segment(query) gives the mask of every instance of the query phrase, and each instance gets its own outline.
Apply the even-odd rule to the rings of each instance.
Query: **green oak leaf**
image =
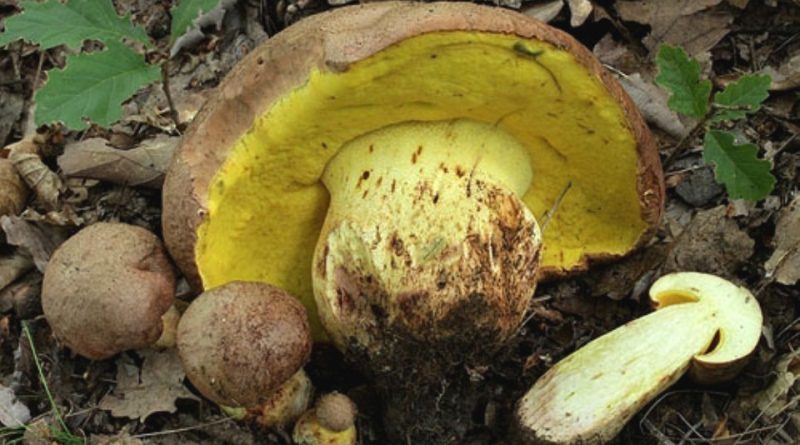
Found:
[[[744,75],[721,91],[716,93],[714,97],[714,104],[720,109],[713,117],[712,122],[720,122],[724,120],[732,120],[744,118],[746,114],[755,112],[759,110],[763,101],[769,96],[769,89],[771,82],[770,76],[766,75]]]
[[[174,42],[192,26],[193,21],[201,15],[207,12],[216,6],[220,0],[179,0],[177,4],[172,7],[171,12],[172,19],[171,28],[171,34],[170,41]]]
[[[704,117],[708,111],[708,102],[712,87],[710,80],[700,80],[700,66],[698,62],[690,58],[682,48],[662,45],[659,50],[656,59],[659,73],[656,78],[656,83],[669,90],[672,94],[668,102],[669,106],[672,110],[697,119]]]
[[[20,4],[24,11],[5,20],[5,30],[0,37],[0,47],[19,39],[23,39],[39,45],[45,50],[62,44],[74,49],[79,49],[85,40],[99,40],[105,44],[127,38],[140,42],[149,47],[152,45],[144,29],[131,23],[129,17],[122,17],[117,14],[111,0],[69,0],[66,4],[55,0],[48,0],[41,2],[30,0],[23,0]]]
[[[65,69],[49,71],[49,79],[45,86],[36,92],[35,99],[37,106],[35,115],[37,125],[60,121],[73,130],[88,127],[85,118],[104,127],[120,119],[121,114],[121,104],[140,88],[160,78],[160,68],[156,65],[148,65],[143,57],[121,43],[114,41],[108,41],[106,50],[67,57]]]
[[[716,130],[709,130],[705,133],[703,158],[707,163],[715,164],[715,177],[717,181],[725,185],[730,198],[755,201],[765,198],[773,189],[777,179],[770,173],[771,167],[770,162],[757,158],[758,148],[755,144],[749,143],[737,145],[734,140],[734,135],[728,132]]]

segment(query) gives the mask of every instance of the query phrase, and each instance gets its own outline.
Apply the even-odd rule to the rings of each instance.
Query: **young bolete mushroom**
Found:
[[[625,93],[588,50],[562,32],[515,12],[465,3],[382,2],[334,10],[305,19],[259,46],[231,72],[185,134],[165,181],[163,222],[166,242],[177,263],[197,288],[210,288],[235,280],[267,282],[299,296],[311,314],[312,328],[321,339],[320,319],[335,344],[387,385],[413,385],[422,393],[430,395],[446,373],[482,366],[517,331],[534,292],[537,276],[559,276],[587,268],[590,262],[623,256],[651,236],[661,215],[664,192],[658,153],[646,126]],[[387,421],[405,435],[418,424],[416,413],[408,422]],[[537,217],[546,228],[541,235]]]
[[[164,329],[163,315],[172,307],[175,293],[175,278],[173,268],[160,241],[154,234],[140,227],[119,223],[101,223],[86,227],[63,243],[52,255],[44,274],[42,292],[42,308],[56,338],[78,354],[93,359],[104,359],[126,350],[147,347],[157,342]]]
[[[322,396],[317,402],[315,407],[305,413],[295,425],[292,437],[293,441],[296,445],[355,445],[357,441],[355,418],[357,413],[355,404],[344,394],[336,392]]]
[[[692,272],[668,274],[655,282],[650,290],[650,297],[657,311],[627,324],[594,340],[558,363],[540,378],[518,404],[516,418],[519,443],[532,444],[592,445],[605,443],[613,438],[639,409],[675,382],[688,370],[691,377],[704,384],[720,383],[732,378],[739,372],[757,345],[762,328],[762,314],[756,299],[748,290],[716,276]]]
[[[256,407],[269,401],[275,392],[299,371],[308,359],[311,347],[311,337],[305,310],[298,300],[283,291],[267,284],[248,282],[232,282],[205,292],[195,299],[182,316],[178,326],[177,341],[178,350],[188,378],[201,394],[218,404],[230,407]],[[291,403],[291,396],[281,399]]]

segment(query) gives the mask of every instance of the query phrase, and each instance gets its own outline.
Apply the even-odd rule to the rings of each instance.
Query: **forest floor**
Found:
[[[667,201],[663,221],[653,242],[630,257],[573,278],[539,285],[531,315],[512,346],[478,376],[484,396],[480,410],[462,425],[469,445],[503,443],[515,401],[553,364],[592,339],[650,311],[646,290],[657,277],[670,272],[692,270],[717,274],[750,288],[761,304],[765,318],[761,343],[744,371],[732,383],[704,388],[685,378],[639,412],[614,442],[620,444],[800,444],[800,289],[796,284],[800,274],[800,1],[795,0],[547,1],[498,0],[501,5],[540,18],[576,37],[619,77],[649,122],[665,162]],[[0,233],[0,256],[31,255],[36,267],[0,285],[0,409],[25,417],[29,426],[0,428],[0,443],[24,440],[28,444],[291,444],[288,431],[267,431],[231,420],[185,385],[175,354],[132,351],[104,361],[89,361],[56,344],[40,307],[41,271],[55,247],[78,228],[99,221],[119,221],[140,225],[160,234],[160,180],[183,128],[174,124],[161,85],[148,86],[125,105],[122,119],[108,128],[93,127],[78,133],[56,126],[37,128],[32,124],[33,92],[47,81],[47,70],[64,66],[64,48],[42,50],[20,41],[0,50],[0,148],[36,131],[45,148],[42,159],[66,184],[51,209],[32,199],[22,216],[7,218]],[[768,198],[755,203],[729,199],[702,158],[700,137],[690,131],[695,123],[679,119],[667,106],[667,94],[655,85],[655,53],[662,42],[683,46],[718,90],[746,73],[768,73],[773,79],[770,95],[760,110],[729,129],[760,146],[760,155],[770,161],[777,184]],[[183,123],[189,121],[231,67],[261,41],[306,16],[333,8],[322,0],[225,2],[224,18],[207,26],[174,57],[169,74],[175,105]],[[338,390],[349,394],[359,406],[358,427],[360,444],[385,444],[378,403],[367,381],[351,370],[336,350],[317,347],[307,370],[320,391]],[[119,13],[129,13],[156,41],[168,38],[169,0],[114,0]],[[58,166],[66,146],[78,153],[95,137],[128,154],[97,165],[88,157],[73,159],[68,172]],[[163,162],[132,174],[128,164],[142,147]],[[17,0],[0,0],[0,22],[19,11]],[[185,281],[179,288],[179,298],[192,298]],[[688,148],[672,155],[679,143]]]

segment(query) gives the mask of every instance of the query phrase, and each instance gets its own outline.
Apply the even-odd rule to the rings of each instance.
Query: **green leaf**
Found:
[[[180,0],[171,10],[172,19],[171,28],[171,42],[174,42],[192,26],[193,21],[201,15],[207,12],[216,6],[220,0]]]
[[[659,73],[655,81],[673,94],[667,103],[672,110],[697,119],[704,117],[708,111],[708,103],[712,87],[710,80],[700,80],[700,64],[695,60],[691,59],[682,48],[662,45],[659,50],[656,59]]]
[[[151,44],[145,31],[140,27],[132,24],[129,18],[118,16],[110,0],[71,0],[65,4],[52,0],[41,2],[26,0],[19,3],[24,12],[6,19],[5,25],[6,29],[0,37],[0,47],[21,38],[37,44],[46,49],[61,45],[76,49],[80,48],[86,39],[98,40],[106,44],[112,41],[120,41],[123,37],[140,42],[149,47]]]
[[[771,78],[767,75],[744,75],[735,82],[729,85],[722,91],[716,93],[714,97],[714,105],[721,109],[715,115],[711,122],[720,122],[724,120],[732,120],[744,118],[746,114],[755,112],[759,110],[763,101],[769,96],[769,87],[771,83]]]
[[[764,198],[772,191],[776,181],[770,172],[771,168],[770,162],[757,158],[758,148],[755,144],[749,143],[739,145],[735,144],[734,135],[728,132],[716,130],[708,130],[705,135],[703,156],[705,161],[715,165],[715,176],[717,181],[725,185],[730,198],[756,201]]]
[[[143,57],[121,43],[109,40],[106,50],[67,57],[65,70],[50,70],[47,84],[35,93],[36,121],[39,125],[61,120],[70,129],[80,129],[88,127],[85,118],[102,126],[108,126],[119,119],[121,115],[121,104],[141,87],[160,78],[160,68],[156,65],[148,65]]]

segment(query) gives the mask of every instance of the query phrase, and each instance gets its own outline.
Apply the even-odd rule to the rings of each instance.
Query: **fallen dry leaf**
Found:
[[[726,12],[707,11],[718,4],[723,0],[679,0],[673,1],[653,0],[631,1],[616,1],[615,6],[619,14],[624,20],[651,25],[651,32],[643,41],[646,47],[654,53],[658,46],[663,43],[682,46],[692,56],[697,56],[708,51],[718,43],[729,31],[729,26],[734,18]]]
[[[770,89],[774,91],[782,91],[794,89],[800,87],[800,52],[788,58],[779,68],[767,67],[761,72],[770,76],[772,80]]]
[[[745,232],[741,230],[735,220],[728,218],[726,206],[722,205],[711,209],[699,211],[691,221],[683,234],[679,235],[675,242],[665,265],[665,273],[677,271],[694,271],[714,274],[727,278],[735,278],[735,271],[744,264],[753,253],[755,244],[754,240]]]
[[[17,250],[10,254],[0,257],[0,290],[4,289],[7,286],[15,281],[34,266],[33,260],[27,255]]]
[[[527,4],[522,8],[521,12],[525,15],[547,23],[557,17],[559,13],[563,8],[564,4],[564,0],[552,0],[541,3]]]
[[[24,181],[18,174],[16,169],[9,159],[0,158],[0,215],[17,215],[23,210],[28,194],[28,189]]]
[[[615,39],[612,34],[607,34],[594,46],[592,51],[595,55],[603,64],[608,65],[624,73],[630,73],[640,71],[646,68],[649,64],[631,50],[629,46]]]
[[[669,108],[668,103],[669,97],[665,90],[658,87],[651,81],[646,81],[638,72],[630,75],[617,77],[625,90],[642,113],[647,121],[657,126],[675,138],[679,139],[685,136],[689,133],[690,129],[683,124],[677,114]]]
[[[138,352],[144,359],[141,370],[131,362],[127,356],[123,355],[117,361],[117,384],[113,392],[105,396],[100,402],[99,408],[110,411],[114,417],[126,417],[143,421],[151,414],[158,412],[167,412],[172,413],[176,411],[175,400],[180,399],[200,400],[183,385],[185,374],[176,349],[172,348],[162,352],[151,350],[143,350]]]
[[[800,193],[790,203],[780,211],[777,218],[774,241],[776,248],[772,255],[765,264],[766,276],[775,278],[777,282],[786,285],[791,285],[800,280]]]
[[[19,247],[31,256],[35,265],[40,272],[44,272],[47,263],[53,251],[67,238],[67,234],[63,229],[59,227],[28,222],[20,217],[12,216],[0,216],[0,225],[5,233],[7,241],[11,245]]]
[[[741,9],[745,9],[747,6],[749,2],[749,0],[727,0],[727,4],[728,3],[737,8]]]
[[[753,409],[755,408],[767,418],[772,418],[788,409],[791,410],[800,402],[800,395],[793,390],[800,378],[800,351],[795,351],[781,357],[778,361],[774,371],[777,377],[767,388],[744,399],[742,404]]]
[[[24,426],[31,418],[30,411],[27,406],[17,400],[16,395],[12,389],[0,384],[0,422],[3,426],[14,428]]]
[[[206,90],[198,92],[191,92],[181,95],[175,99],[175,108],[178,114],[178,118],[179,122],[187,124],[191,122],[210,96],[213,90]]]
[[[42,204],[47,210],[54,210],[58,208],[60,195],[64,188],[64,186],[59,176],[49,169],[42,161],[35,143],[29,139],[24,139],[9,146],[10,154],[9,158],[19,174],[30,188],[35,192],[38,202]]]
[[[159,188],[163,182],[164,176],[179,138],[164,136],[157,136],[156,138],[145,140],[138,147],[128,150],[121,150],[108,146],[106,140],[101,138],[93,138],[66,145],[64,154],[59,157],[57,161],[65,176],[91,178],[123,185],[140,186]]]
[[[590,0],[567,0],[571,14],[570,25],[573,27],[581,26],[587,19],[593,10],[593,6]]]

